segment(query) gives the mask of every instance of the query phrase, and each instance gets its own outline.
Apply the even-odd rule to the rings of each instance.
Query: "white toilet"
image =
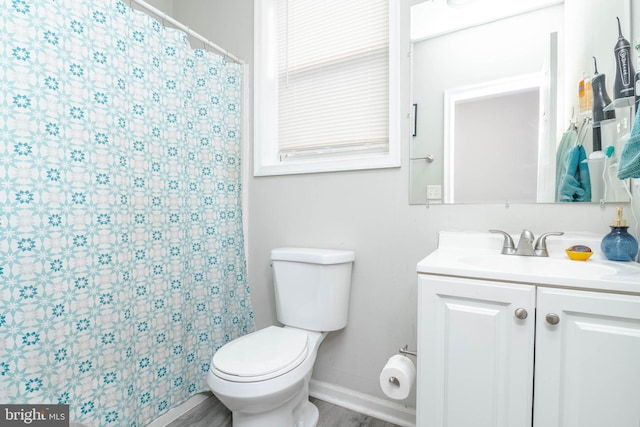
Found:
[[[278,248],[271,251],[275,292],[277,318],[284,326],[271,326],[236,339],[220,348],[213,357],[207,377],[209,387],[220,401],[233,412],[233,427],[312,427],[318,424],[318,409],[308,400],[308,388],[318,349],[328,332],[344,328],[347,324],[352,264],[356,256],[352,251],[302,248]]]

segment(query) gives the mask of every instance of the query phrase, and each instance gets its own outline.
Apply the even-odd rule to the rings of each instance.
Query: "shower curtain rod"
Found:
[[[168,15],[164,12],[154,7],[142,0],[129,0],[130,6],[132,2],[151,13],[157,17],[161,18],[164,22],[168,22],[175,27],[185,32],[189,35],[203,43],[232,61],[241,65],[247,65],[244,61],[226,50],[215,44],[196,32]]]

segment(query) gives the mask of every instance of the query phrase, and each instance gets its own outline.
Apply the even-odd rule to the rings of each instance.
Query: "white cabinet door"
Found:
[[[640,297],[580,291],[538,288],[536,343],[536,364],[534,410],[534,427],[640,427]],[[550,324],[546,317],[552,314],[557,316],[558,324]]]
[[[531,286],[425,275],[419,275],[419,280],[417,414],[417,427],[531,427],[533,380],[533,357],[535,313],[535,287]],[[515,314],[518,309],[526,310],[527,318],[519,319]],[[524,311],[517,311],[524,318]]]

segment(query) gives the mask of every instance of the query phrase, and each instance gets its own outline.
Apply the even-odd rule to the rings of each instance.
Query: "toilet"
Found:
[[[354,252],[345,250],[298,248],[278,248],[271,250],[277,319],[284,326],[270,326],[231,341],[219,349],[213,357],[207,377],[207,383],[214,394],[232,413],[234,427],[312,427],[318,424],[319,411],[309,400],[309,383],[319,346],[329,332],[344,328],[347,324],[352,265],[355,258]]]

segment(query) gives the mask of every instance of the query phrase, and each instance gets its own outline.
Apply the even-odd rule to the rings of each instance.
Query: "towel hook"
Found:
[[[410,160],[424,160],[430,163],[434,161],[435,159],[434,155],[430,154],[425,155],[427,156],[423,156],[425,157],[410,158]]]
[[[586,136],[588,128],[588,125],[591,120],[591,118],[589,117],[585,117],[580,125],[579,129],[578,130],[578,134],[576,140],[576,145],[582,145],[583,141]]]

